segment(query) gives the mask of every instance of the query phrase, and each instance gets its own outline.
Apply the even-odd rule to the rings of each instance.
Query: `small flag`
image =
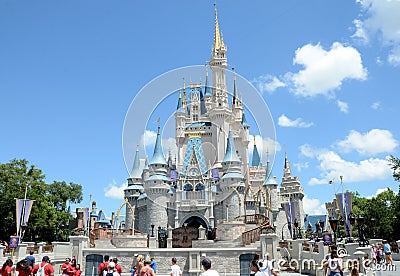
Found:
[[[160,122],[160,118],[159,118],[154,122],[159,123]]]
[[[332,179],[331,181],[330,179],[329,184],[333,184],[334,183]]]

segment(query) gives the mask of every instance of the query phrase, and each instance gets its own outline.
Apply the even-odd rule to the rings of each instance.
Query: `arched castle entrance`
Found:
[[[198,229],[201,225],[205,229],[207,229],[207,224],[205,220],[199,216],[193,215],[183,220],[182,226],[178,228],[173,229],[172,234],[172,248],[192,248],[192,240],[197,240],[199,236],[199,231]]]

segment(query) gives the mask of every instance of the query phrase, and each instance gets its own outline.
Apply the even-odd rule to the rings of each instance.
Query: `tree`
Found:
[[[24,159],[20,160],[14,159],[9,162],[4,164],[0,164],[0,192],[2,196],[0,199],[0,215],[3,219],[3,223],[0,223],[0,239],[7,240],[9,236],[16,233],[16,205],[15,198],[24,198],[25,189],[28,184],[27,194],[27,198],[35,201],[32,208],[28,223],[28,228],[24,236],[24,240],[41,241],[53,241],[57,229],[60,224],[68,224],[73,218],[67,211],[67,203],[78,203],[82,201],[82,187],[78,184],[55,181],[50,184],[45,183],[45,176],[41,170],[32,165],[29,169],[29,162]]]
[[[400,159],[395,157],[392,154],[389,158],[389,163],[393,172],[393,176],[395,180],[396,181],[400,181]]]

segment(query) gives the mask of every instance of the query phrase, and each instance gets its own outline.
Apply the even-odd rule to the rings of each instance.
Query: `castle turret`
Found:
[[[151,160],[149,164],[150,175],[145,181],[145,192],[147,196],[147,209],[149,213],[154,215],[147,218],[147,222],[146,229],[148,229],[152,224],[157,226],[166,227],[168,222],[167,212],[165,208],[167,204],[170,179],[167,176],[167,171],[168,165],[165,159],[162,148],[161,143],[160,126],[158,126],[158,131],[153,155]]]

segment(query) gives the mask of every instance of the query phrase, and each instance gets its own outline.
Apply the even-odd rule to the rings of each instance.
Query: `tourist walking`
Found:
[[[327,265],[329,266],[330,272],[329,276],[341,276],[343,269],[342,259],[338,257],[337,251],[335,250],[331,252],[331,255],[329,259],[328,260]]]
[[[203,267],[204,271],[201,275],[204,276],[219,276],[219,273],[215,270],[211,268],[211,260],[207,258],[204,258],[201,263]]]
[[[81,272],[82,272],[80,268],[80,264],[76,264],[76,268],[74,272],[74,276],[81,276]]]
[[[27,259],[29,261],[29,265],[33,268],[33,267],[35,264],[35,257],[32,255],[34,255],[34,251],[32,250],[30,250],[29,253],[29,255],[24,258]]]
[[[98,266],[98,276],[102,276],[104,271],[106,270],[108,266],[109,256],[110,255],[104,255],[103,259],[105,260]]]
[[[383,250],[385,255],[386,265],[391,264],[393,264],[391,249],[390,245],[387,240],[383,240]]]
[[[122,273],[122,268],[120,264],[118,264],[118,260],[115,256],[112,261],[115,263],[115,268],[117,272],[121,275]]]
[[[258,253],[255,253],[253,257],[253,258],[252,262],[254,260],[258,262],[259,262],[260,256]],[[250,276],[256,275],[255,274],[255,272],[251,270],[251,261],[250,264]]]
[[[22,261],[17,262],[16,267],[16,271],[17,271],[19,276],[30,276],[32,273],[32,267],[30,265],[29,260],[25,259],[21,260]]]
[[[151,260],[150,259],[146,259],[144,262],[144,266],[142,268],[140,272],[140,276],[154,276],[156,275],[154,271],[151,267],[150,264],[151,264]]]
[[[153,258],[155,257],[151,257],[150,261],[151,259],[151,263],[150,265],[154,272],[157,273],[157,263],[155,259]]]
[[[274,269],[273,266],[272,262],[268,253],[267,252],[264,256],[264,259],[259,261],[259,268],[262,273],[267,276],[278,276],[278,275]]]
[[[176,263],[177,263],[177,261],[175,257],[173,257],[171,261],[171,269],[170,276],[182,276],[182,272],[180,268]]]
[[[120,276],[120,274],[116,271],[115,267],[115,263],[111,261],[110,261],[107,266],[107,267],[103,272],[103,276]]]
[[[4,263],[2,267],[1,272],[2,276],[14,276],[14,272],[12,267],[13,265],[13,261],[11,259],[7,259]]]
[[[144,266],[144,259],[143,255],[138,255],[136,259],[135,271],[135,275],[139,275],[140,276],[141,274],[141,270]]]
[[[250,263],[250,268],[251,272],[253,272],[252,276],[253,275],[256,276],[265,276],[265,274],[259,270],[259,262],[256,260],[252,260]]]
[[[50,259],[48,256],[44,256],[41,263],[35,266],[32,273],[35,274],[39,273],[40,276],[41,274],[42,270],[44,275],[45,276],[54,276],[54,269],[52,265],[50,263]]]
[[[62,264],[61,268],[62,276],[70,276],[72,271],[71,261],[70,258],[66,258],[64,263]]]

